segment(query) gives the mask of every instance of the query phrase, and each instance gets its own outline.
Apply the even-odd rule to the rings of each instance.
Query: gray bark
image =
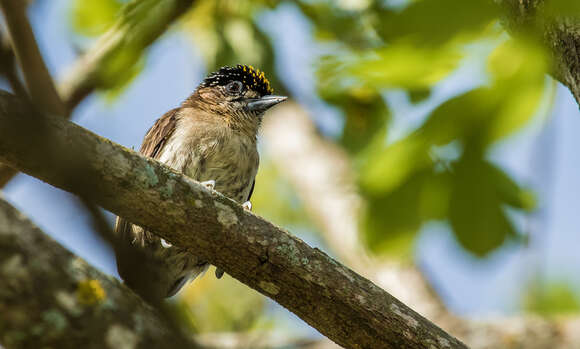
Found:
[[[0,161],[58,187],[90,199],[105,208],[159,234],[174,245],[190,249],[240,281],[278,302],[338,344],[350,348],[467,348],[463,344],[366,279],[334,260],[318,249],[309,246],[301,240],[245,210],[233,201],[176,172],[157,162],[111,142],[61,118],[37,115],[8,93],[0,93]]]
[[[0,345],[9,349],[18,348],[125,348],[129,349],[144,348],[164,348],[184,345],[158,313],[117,280],[98,271],[51,239],[0,196]]]

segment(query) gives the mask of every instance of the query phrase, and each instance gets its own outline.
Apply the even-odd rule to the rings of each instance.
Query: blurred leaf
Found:
[[[320,66],[319,75],[325,88],[345,88],[351,85],[361,85],[377,89],[396,87],[412,89],[427,89],[445,77],[457,67],[462,57],[460,48],[452,45],[436,48],[416,47],[408,43],[400,42],[381,49],[359,53],[353,53],[325,59]]]
[[[482,159],[480,150],[474,150],[473,146],[469,146],[460,159],[454,166],[453,177],[453,189],[451,194],[449,210],[449,219],[455,235],[458,241],[464,248],[478,256],[484,256],[501,245],[510,237],[514,237],[516,233],[514,228],[504,212],[505,197],[518,197],[521,190],[516,186],[507,188],[505,184],[506,175],[489,163]],[[502,183],[496,183],[499,178]]]
[[[536,206],[536,202],[535,197],[532,191],[525,189],[523,189],[516,183],[503,171],[490,163],[486,163],[487,167],[485,174],[493,185],[501,201],[512,207],[529,211],[533,210]]]
[[[544,315],[566,314],[577,313],[580,309],[580,301],[577,293],[569,284],[562,282],[558,282],[556,283],[540,283],[526,289],[528,291],[524,298],[524,306],[529,311]]]
[[[105,32],[108,28],[112,26],[121,7],[121,2],[116,0],[73,0],[71,7],[71,15],[73,27],[79,34],[87,36],[98,36]]]
[[[320,93],[321,97],[327,102],[339,108],[343,111],[346,120],[340,142],[350,153],[357,153],[367,146],[371,140],[378,135],[384,139],[388,122],[390,118],[390,114],[387,106],[382,96],[375,90],[368,88],[353,88],[348,90],[333,94],[323,90]]]
[[[195,6],[185,20],[185,28],[191,31],[191,37],[197,47],[204,58],[208,71],[214,71],[225,65],[233,65],[241,63],[253,65],[259,68],[266,73],[277,94],[283,94],[287,92],[277,76],[275,67],[274,52],[270,37],[260,29],[258,13],[266,8],[275,6],[278,2],[273,0],[259,1],[249,1],[245,0],[233,1],[200,0],[196,2]]]
[[[489,142],[505,137],[521,127],[530,120],[538,108],[546,87],[545,76],[550,65],[547,54],[543,46],[539,43],[522,39],[510,39],[498,47],[490,56],[488,68],[494,80],[493,87],[489,94],[495,94],[494,98],[498,100],[499,108],[494,118],[492,118],[488,129],[488,138]]]
[[[373,195],[391,192],[405,181],[416,172],[422,169],[427,168],[432,166],[432,161],[428,154],[429,144],[425,143],[424,139],[414,136],[410,136],[382,150],[384,142],[378,144],[374,144],[373,148],[367,151],[368,155],[365,159],[365,163],[360,171],[359,178],[359,184],[362,190],[369,195]]]
[[[132,81],[141,73],[145,65],[145,58],[141,56],[139,51],[133,51],[128,48],[113,56],[108,60],[108,64],[104,65],[100,73],[99,78],[100,83],[99,85],[100,89],[104,91],[106,98],[112,100],[119,96],[130,83]]]
[[[445,218],[447,210],[447,200],[449,196],[450,184],[450,176],[445,173],[435,173],[428,169],[414,174],[393,191],[382,195],[370,192],[367,196],[368,203],[363,220],[363,230],[365,234],[365,242],[372,251],[378,253],[386,253],[392,256],[408,255],[411,250],[416,234],[423,223],[428,220]]]
[[[471,34],[475,32],[480,32],[498,16],[499,10],[493,2],[485,0],[422,0],[413,2],[401,12],[387,10],[380,12],[380,20],[379,33],[382,38],[389,41],[406,37],[410,38],[419,45],[439,45],[459,35]]]
[[[377,36],[375,27],[383,25],[377,21],[376,15],[377,9],[369,6],[372,1],[358,1],[358,5],[350,6],[344,6],[346,1],[321,0],[323,1],[301,1],[297,2],[303,14],[311,20],[315,30],[315,36],[318,40],[325,41],[338,41],[353,48],[359,48],[357,49],[375,47],[382,42]]]
[[[309,230],[315,231],[312,222],[308,219],[309,215],[305,211],[303,205],[290,184],[285,181],[283,177],[279,174],[276,168],[267,157],[262,156],[259,170],[256,179],[255,189],[251,199],[253,206],[253,210],[261,216],[274,223],[283,226],[298,226],[312,229]]]
[[[431,95],[431,90],[427,88],[423,88],[425,89],[413,89],[409,91],[408,90],[409,99],[411,102],[415,104],[420,103],[428,99]]]
[[[89,76],[81,82],[102,89],[115,89],[113,95],[126,86],[140,71],[145,50],[165,31],[172,22],[189,8],[191,2],[184,0],[132,0],[124,4],[119,10],[114,23],[94,44],[87,53],[87,58],[77,65],[76,69]],[[90,78],[90,83],[84,82]],[[84,71],[88,69],[89,73]]]
[[[183,310],[182,316],[187,316],[198,332],[239,332],[246,331],[254,327],[261,319],[265,306],[265,298],[257,292],[225,274],[219,281],[214,275],[213,266],[204,276],[195,280],[195,284],[189,284],[180,295],[179,299],[187,310]]]
[[[546,2],[544,12],[548,17],[557,17],[566,16],[564,17],[580,16],[580,2],[576,0],[551,0]]]

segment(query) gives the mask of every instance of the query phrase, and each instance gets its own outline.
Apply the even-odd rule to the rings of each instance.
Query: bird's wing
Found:
[[[149,281],[156,276],[148,274],[159,273],[156,266],[156,258],[152,258],[151,254],[155,249],[151,244],[158,241],[153,234],[139,226],[133,224],[121,217],[116,217],[115,232],[119,240],[115,244],[115,250],[117,257],[117,265],[119,273],[126,283],[145,297],[159,298],[166,296],[167,286],[173,280],[165,280],[168,275],[157,275],[158,282],[154,285]],[[174,109],[169,111],[156,121],[146,134],[139,151],[144,155],[156,159],[162,152],[163,147],[171,136],[175,129],[177,121],[178,109]],[[135,249],[134,246],[139,246],[141,250]]]
[[[156,121],[154,125],[150,128],[145,136],[142,144],[140,150],[142,154],[152,158],[157,158],[166,142],[175,130],[177,119],[178,110],[180,109],[176,108],[169,111]]]
[[[156,121],[146,134],[142,143],[140,150],[142,154],[152,158],[157,158],[161,152],[162,149],[175,129],[177,121],[177,116],[179,109],[176,108],[169,111]],[[134,226],[120,217],[117,217],[115,231],[121,239],[143,244],[147,234],[148,233],[139,227]]]

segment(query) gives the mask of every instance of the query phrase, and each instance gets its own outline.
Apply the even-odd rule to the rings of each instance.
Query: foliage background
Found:
[[[306,109],[323,135],[347,151],[356,172],[359,189],[365,200],[359,237],[373,253],[385,258],[417,263],[451,311],[471,316],[519,312],[557,313],[578,311],[580,283],[576,270],[580,262],[574,241],[580,230],[574,216],[578,210],[580,159],[574,154],[580,143],[576,134],[580,127],[578,107],[567,90],[546,75],[551,63],[548,55],[530,36],[509,37],[498,22],[499,11],[487,1],[452,0],[436,1],[306,0],[297,2],[202,0],[144,54],[129,47],[113,57],[102,69],[99,94],[88,97],[75,111],[73,120],[99,134],[130,147],[138,147],[144,134],[158,116],[181,102],[208,72],[227,64],[246,63],[262,68],[272,80],[277,93],[290,95]],[[231,278],[216,281],[211,272],[172,300],[193,332],[266,330],[299,336],[317,336],[313,331],[292,315]],[[120,10],[127,1],[107,0],[36,0],[29,9],[32,23],[52,74],[58,77],[120,17],[130,15]],[[6,197],[65,245],[105,271],[116,275],[114,258],[93,233],[88,220],[69,195],[21,174],[6,189]],[[285,177],[268,158],[268,144],[261,145],[263,159],[253,200],[255,212],[299,234],[306,242],[331,252]]]

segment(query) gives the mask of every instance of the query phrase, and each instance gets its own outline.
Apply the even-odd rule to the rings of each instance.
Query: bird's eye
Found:
[[[228,93],[233,94],[238,94],[242,91],[243,87],[243,84],[239,81],[232,81],[226,85],[226,89]]]

